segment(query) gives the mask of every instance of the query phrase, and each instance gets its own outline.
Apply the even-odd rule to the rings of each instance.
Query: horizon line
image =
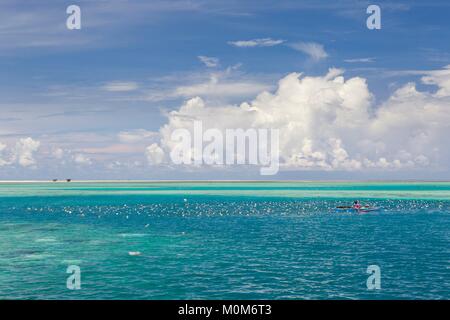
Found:
[[[439,183],[450,182],[450,180],[438,180],[432,179],[428,180],[420,179],[393,179],[389,180],[377,179],[352,180],[352,179],[347,180],[337,179],[335,180],[331,179],[303,180],[251,180],[221,179],[213,180],[209,179],[187,180],[168,179],[162,180],[151,180],[145,179],[139,180],[133,179],[127,180],[129,179],[100,179],[86,180],[82,179],[78,180],[74,179],[67,180],[67,179],[56,180],[56,181],[44,179],[40,180],[0,180],[0,184],[17,183],[64,183],[68,184],[73,183],[180,183],[178,182],[187,183],[225,183],[229,182],[236,183],[279,183],[288,182],[297,183],[332,182],[350,183],[353,182],[365,182],[369,183],[378,182],[384,182],[393,183],[408,182],[412,183],[416,182],[431,183]]]

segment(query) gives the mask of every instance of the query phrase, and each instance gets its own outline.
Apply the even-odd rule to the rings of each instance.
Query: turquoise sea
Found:
[[[0,299],[450,299],[450,183],[446,182],[357,182],[165,182],[73,183],[0,183]],[[379,211],[364,214],[335,212],[335,206],[351,204],[354,199],[383,208]],[[81,290],[69,290],[66,286],[69,265],[79,266],[81,273]],[[367,290],[368,265],[378,265],[381,271],[381,289]]]

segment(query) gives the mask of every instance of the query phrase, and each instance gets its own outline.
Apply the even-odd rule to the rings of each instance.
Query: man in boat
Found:
[[[359,201],[357,200],[355,200],[353,204],[353,208],[357,210],[360,210],[362,207]]]

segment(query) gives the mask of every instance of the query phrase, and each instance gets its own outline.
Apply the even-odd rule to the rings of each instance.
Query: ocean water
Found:
[[[174,182],[170,183],[0,183],[0,299],[450,299],[450,183],[383,183],[379,182],[337,183],[286,182],[258,183],[203,183]],[[383,208],[379,211],[363,214],[334,212],[335,206],[351,204],[354,199]],[[69,265],[78,265],[81,271],[81,290],[69,290],[66,286]],[[381,289],[367,290],[368,265],[378,265],[381,271]],[[138,251],[141,255],[129,255]]]

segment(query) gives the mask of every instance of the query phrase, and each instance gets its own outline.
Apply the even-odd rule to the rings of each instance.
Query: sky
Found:
[[[146,179],[169,180],[287,179],[338,180],[393,179],[450,180],[450,153],[447,142],[450,132],[450,3],[444,0],[418,1],[289,1],[185,0],[161,1],[118,0],[50,1],[2,0],[0,4],[0,180],[61,179]],[[191,131],[193,120],[202,121],[204,127],[222,130],[237,128],[279,129],[280,171],[274,176],[261,176],[259,166],[175,165],[169,156],[174,146],[170,140],[173,130],[186,128]],[[373,3],[381,8],[381,29],[368,29],[366,8]],[[81,29],[68,30],[66,8],[75,4],[81,8]]]

